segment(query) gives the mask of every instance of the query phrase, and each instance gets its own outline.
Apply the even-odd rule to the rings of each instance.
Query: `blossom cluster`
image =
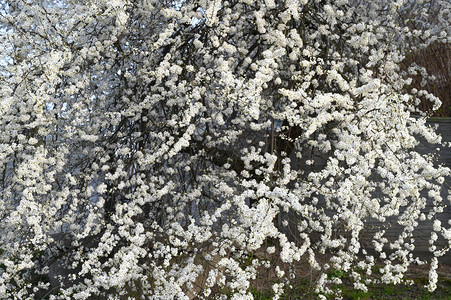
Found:
[[[427,121],[428,112],[418,109],[419,98],[432,102],[433,111],[440,108],[441,100],[426,90],[411,89],[412,75],[431,80],[425,69],[415,64],[403,69],[402,64],[411,51],[421,50],[434,43],[451,43],[451,3],[447,0],[337,0],[216,0],[212,1],[108,0],[3,0],[0,5],[0,115],[0,299],[125,299],[252,299],[252,285],[263,268],[271,269],[279,280],[271,288],[276,300],[296,278],[296,271],[286,266],[303,260],[320,273],[315,290],[324,297],[340,280],[326,276],[330,268],[348,273],[356,289],[365,290],[370,282],[401,283],[408,268],[417,263],[430,263],[428,290],[437,288],[439,258],[450,254],[451,224],[439,220],[450,204],[444,196],[451,171],[447,166],[437,164],[436,153],[420,154],[417,147],[422,142],[434,148],[450,147]],[[433,259],[422,261],[415,251],[417,228],[428,222],[432,223],[428,247]],[[368,240],[366,232],[376,223],[382,224]],[[380,274],[371,273],[375,266],[380,267]],[[387,233],[397,227],[395,237]]]

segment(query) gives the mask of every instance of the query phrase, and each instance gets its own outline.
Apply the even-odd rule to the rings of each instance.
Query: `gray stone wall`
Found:
[[[431,256],[429,250],[429,240],[431,236],[432,228],[434,219],[420,222],[414,233],[415,245],[416,247],[414,253],[423,258],[427,258]],[[385,224],[371,221],[368,228],[363,232],[362,237],[366,245],[370,250],[373,248],[370,241],[374,233],[386,227],[386,232],[385,236],[389,239],[395,239],[401,234],[401,227],[396,225],[388,226],[386,225],[392,220],[388,220]],[[447,199],[448,194],[447,190],[450,188],[451,182],[451,178],[446,178],[442,191],[443,203],[445,206],[443,212],[436,216],[442,223],[445,227],[449,227],[448,222],[451,218],[451,203]],[[442,141],[451,142],[451,118],[444,119],[431,119],[428,123],[434,126],[438,126],[437,131],[442,137]],[[451,148],[442,148],[439,152],[439,158],[436,164],[442,164],[450,168],[451,168]],[[426,143],[422,142],[417,149],[420,153],[425,154],[434,152],[437,147],[436,145],[427,145]],[[439,250],[444,247],[449,243],[439,234],[439,238],[436,244]],[[440,259],[444,263],[451,264],[451,253],[448,252],[445,256]],[[433,205],[431,200],[428,200],[427,206],[423,212],[426,214],[432,209]]]
[[[386,230],[384,237],[391,241],[397,240],[402,232],[402,227],[396,224],[396,220],[390,219],[383,223],[377,221],[369,218],[367,221],[367,225],[361,233],[360,237],[366,250],[373,253],[374,248],[372,241],[374,234],[382,229]],[[422,258],[426,258],[430,257],[429,244],[434,219],[430,220],[426,220],[420,223],[414,232],[415,245],[416,247],[414,253]],[[303,159],[299,160],[295,157],[291,157],[294,168],[298,167],[308,171],[318,171],[322,169],[327,161],[326,157],[317,156],[307,152],[303,154]],[[451,142],[451,118],[439,119],[430,120],[428,123],[434,126],[438,126],[437,132],[441,134],[443,142]],[[436,216],[447,228],[448,221],[451,217],[451,203],[447,199],[447,191],[451,183],[451,178],[447,178],[442,191],[445,207],[443,212]],[[279,214],[279,227],[282,219],[288,220],[289,225],[284,228],[286,234],[293,239],[298,235],[297,224],[297,218],[295,214],[288,212]],[[451,148],[445,148],[440,150],[437,164],[444,164],[451,169]],[[420,144],[417,149],[421,154],[427,154],[435,151],[438,145],[429,145],[420,139]],[[440,250],[448,244],[439,234],[439,238],[436,244]],[[432,209],[433,205],[432,201],[428,201],[427,206],[422,212],[426,214]],[[451,264],[451,252],[440,260]],[[305,165],[305,159],[312,159],[316,160],[314,164],[309,166]],[[320,197],[318,206],[324,201]]]

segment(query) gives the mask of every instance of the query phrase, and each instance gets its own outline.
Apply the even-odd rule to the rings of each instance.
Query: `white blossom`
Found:
[[[445,188],[451,172],[448,166],[437,164],[437,153],[450,146],[427,121],[427,116],[438,112],[442,100],[425,87],[436,81],[424,66],[414,63],[405,67],[411,57],[432,45],[450,43],[450,1],[329,1],[323,4],[306,0],[158,1],[154,0],[30,1],[3,0],[1,12],[0,99],[0,266],[0,299],[104,299],[134,298],[153,299],[252,299],[253,284],[259,280],[261,266],[278,278],[270,287],[278,300],[288,285],[296,283],[296,263],[305,261],[319,273],[314,280],[320,299],[335,291],[342,281],[327,275],[332,268],[348,274],[354,288],[366,291],[368,283],[358,268],[383,283],[401,283],[411,263],[422,263],[416,251],[419,242],[414,239],[418,230],[429,228],[430,271],[428,289],[432,292],[438,285],[438,258],[449,254],[450,222],[443,222],[451,198]],[[419,153],[420,142],[432,150],[427,154]],[[427,112],[419,109],[425,102],[433,108]],[[375,265],[382,266],[380,274],[371,272]],[[368,238],[368,230],[377,232]]]

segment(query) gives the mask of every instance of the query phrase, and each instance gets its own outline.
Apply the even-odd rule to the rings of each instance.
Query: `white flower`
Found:
[[[38,140],[35,138],[33,137],[29,139],[28,142],[30,145],[34,145],[38,143]]]
[[[99,194],[104,194],[107,190],[107,185],[103,183],[101,184],[96,188],[98,189],[96,189]]]

